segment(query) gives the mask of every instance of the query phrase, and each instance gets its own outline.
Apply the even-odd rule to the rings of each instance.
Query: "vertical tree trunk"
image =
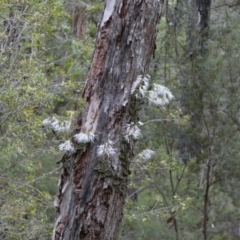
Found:
[[[86,13],[84,12],[86,7],[85,6],[83,7],[79,6],[75,6],[73,10],[72,25],[72,32],[73,36],[79,39],[82,39],[86,31]]]
[[[190,121],[191,126],[180,137],[179,150],[181,158],[186,162],[190,158],[196,157],[199,164],[205,163],[207,168],[206,175],[206,182],[205,189],[202,226],[204,238],[206,240],[207,236],[208,211],[209,201],[209,194],[210,184],[209,179],[211,171],[211,160],[202,157],[201,154],[203,147],[209,147],[201,140],[201,136],[203,129],[203,113],[204,108],[203,101],[204,94],[207,86],[206,83],[207,70],[204,64],[204,59],[206,55],[207,47],[208,29],[210,13],[211,0],[191,0],[190,3],[189,20],[189,24],[187,38],[187,46],[190,63],[190,72],[188,82],[183,82],[181,102],[185,114],[189,114],[191,116]],[[207,158],[211,158],[208,155]]]
[[[191,127],[184,132],[180,134],[179,145],[179,154],[182,161],[186,163],[190,158],[196,157],[198,158],[201,151],[201,141],[199,140],[200,134],[202,130],[202,125],[203,107],[202,100],[204,93],[205,89],[205,85],[204,81],[206,76],[206,71],[204,65],[204,54],[206,51],[206,44],[208,33],[208,28],[211,0],[191,0],[189,3],[189,10],[188,14],[189,18],[188,22],[187,39],[187,55],[189,58],[189,62],[186,62],[188,69],[185,73],[188,77],[188,79],[183,79],[182,82],[181,107],[183,109],[183,113],[190,115],[191,119]]]
[[[206,43],[208,36],[209,25],[210,15],[211,0],[197,0],[198,18],[199,36],[199,45],[198,47],[201,54],[205,54],[204,53],[206,49]]]
[[[65,154],[58,196],[55,203],[58,209],[58,217],[56,221],[52,239],[77,240],[92,240],[96,239],[107,240],[116,239],[119,225],[121,220],[126,192],[127,177],[129,173],[129,162],[130,146],[123,138],[126,124],[132,120],[129,112],[130,102],[130,88],[137,76],[147,72],[150,60],[154,50],[157,28],[161,13],[161,0],[107,0],[102,18],[99,26],[95,49],[84,93],[86,100],[85,113],[78,120],[77,130],[87,134],[94,133],[95,137],[93,142],[84,145],[76,146],[77,152],[71,155]],[[100,157],[99,150],[99,145],[109,146],[109,154]]]

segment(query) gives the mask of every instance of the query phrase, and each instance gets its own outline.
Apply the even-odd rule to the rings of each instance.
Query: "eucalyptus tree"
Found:
[[[142,1],[106,0],[105,7],[98,29],[95,49],[83,96],[86,100],[85,111],[79,115],[74,134],[71,140],[67,141],[61,147],[66,153],[62,160],[63,164],[63,169],[59,185],[59,193],[55,201],[55,205],[59,211],[52,238],[56,240],[61,239],[116,239],[119,225],[122,215],[129,172],[130,159],[132,155],[133,142],[132,138],[136,137],[138,129],[137,107],[138,99],[132,95],[136,89],[142,89],[138,86],[142,78],[146,84],[148,80],[147,73],[151,57],[154,51],[158,23],[160,19],[162,2],[158,0],[150,0]]]

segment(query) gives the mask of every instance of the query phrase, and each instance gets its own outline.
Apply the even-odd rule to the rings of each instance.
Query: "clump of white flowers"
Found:
[[[131,94],[134,94],[136,98],[142,98],[146,96],[148,93],[148,98],[150,103],[154,104],[154,105],[162,107],[168,104],[174,97],[171,92],[167,87],[157,84],[153,84],[153,89],[149,91],[148,91],[150,84],[150,76],[148,75],[139,75],[133,83],[131,89]]]
[[[146,149],[144,150],[137,155],[144,161],[147,161],[151,159],[155,154],[155,151],[148,149]]]
[[[85,133],[81,132],[79,133],[74,135],[74,137],[73,137],[76,142],[79,143],[85,143],[83,144],[87,143],[92,142],[94,141],[96,137],[94,133],[93,132]]]
[[[133,122],[129,123],[131,124],[126,124],[125,137],[126,141],[130,142],[129,141],[130,137],[131,138],[136,140],[137,138],[138,140],[141,135],[141,131],[139,127]]]
[[[113,147],[113,142],[110,140],[109,139],[106,143],[99,146],[98,147],[97,152],[97,156],[100,157],[105,156],[109,157],[115,155],[116,151]]]
[[[68,140],[63,143],[59,145],[59,150],[61,151],[65,151],[63,152],[67,153],[71,154],[75,152],[75,149],[71,141],[69,140]]]
[[[153,86],[153,90],[149,91],[149,98],[148,98],[150,103],[154,104],[154,105],[162,107],[169,103],[174,97],[171,92],[167,87],[158,84],[154,84]]]
[[[49,127],[50,128],[56,132],[68,132],[70,129],[71,125],[71,121],[67,121],[61,122],[57,119],[54,117],[50,117],[52,118],[48,118],[44,120],[43,119],[43,124],[45,127]]]
[[[137,97],[135,98],[141,98],[145,96],[148,89],[149,89],[150,81],[150,76],[148,75],[139,75],[133,83],[131,89],[131,94],[133,94]]]

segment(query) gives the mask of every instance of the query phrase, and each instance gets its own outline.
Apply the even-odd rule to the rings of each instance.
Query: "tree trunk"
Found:
[[[186,163],[191,158],[196,157],[198,163],[200,164],[205,163],[204,170],[206,167],[206,178],[203,213],[202,229],[203,229],[204,240],[208,238],[207,234],[208,222],[209,193],[211,184],[209,179],[211,172],[211,163],[210,156],[205,156],[201,154],[202,151],[205,147],[205,152],[209,152],[208,145],[211,141],[211,139],[206,143],[203,137],[203,128],[204,102],[203,104],[204,94],[208,86],[206,83],[207,81],[208,66],[207,68],[204,63],[207,50],[207,40],[208,36],[211,0],[190,0],[189,22],[187,38],[187,46],[190,63],[190,71],[188,75],[189,77],[188,81],[182,81],[182,87],[181,106],[185,114],[191,115],[190,121],[190,125],[188,129],[180,135],[179,150],[181,159]],[[209,135],[205,138],[208,139]]]
[[[85,8],[87,7],[75,6],[73,11],[72,26],[72,30],[73,36],[81,40],[86,32],[86,10]]]
[[[126,192],[127,179],[129,172],[129,157],[131,153],[130,145],[124,138],[125,125],[131,122],[130,105],[131,101],[130,90],[132,84],[136,77],[147,72],[150,60],[154,50],[157,28],[161,13],[161,0],[107,0],[98,31],[95,49],[84,93],[86,100],[85,110],[76,127],[76,134],[80,131],[87,134],[94,133],[95,137],[92,142],[80,145],[75,144],[76,152],[71,155],[66,153],[63,162],[63,170],[59,186],[59,194],[55,202],[58,212],[58,217],[56,221],[52,239],[76,240],[97,239],[106,240],[116,239],[119,226],[121,220]],[[99,146],[110,147],[102,156]]]
[[[206,43],[208,36],[210,14],[211,0],[197,0],[198,16],[199,35],[200,39],[199,40],[199,50],[201,54],[205,54],[204,53],[206,49]]]
[[[209,0],[191,0],[189,3],[188,21],[187,42],[187,54],[190,62],[186,61],[188,68],[185,67],[185,75],[189,77],[181,80],[181,85],[182,83],[181,106],[184,115],[190,115],[190,128],[183,131],[180,135],[178,147],[180,159],[185,163],[187,163],[189,159],[196,157],[199,161],[199,157],[202,147],[200,136],[202,129],[203,105],[202,101],[206,85],[204,81],[207,71],[204,65],[204,58],[207,48],[208,27],[211,1]]]

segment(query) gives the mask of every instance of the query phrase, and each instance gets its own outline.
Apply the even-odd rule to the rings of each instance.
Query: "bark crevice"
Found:
[[[107,0],[102,20],[99,26],[95,49],[83,96],[86,98],[85,112],[81,119],[81,126],[77,126],[77,131],[92,132],[97,136],[94,142],[87,144],[84,151],[79,151],[71,156],[70,167],[68,172],[63,171],[63,176],[61,182],[62,187],[69,180],[69,196],[59,188],[59,214],[53,235],[53,240],[95,240],[112,240],[116,239],[119,225],[121,219],[126,194],[127,176],[129,172],[129,162],[123,166],[119,154],[123,151],[133,154],[129,144],[122,146],[125,125],[131,121],[129,110],[131,85],[138,75],[143,74],[147,71],[154,48],[157,30],[157,25],[160,19],[161,11],[161,2],[154,0],[139,1],[135,0]],[[98,156],[97,151],[99,146],[110,140],[112,141],[115,154],[108,156]],[[102,163],[105,169],[102,173],[97,170]],[[64,204],[68,205],[67,209],[63,209]],[[63,169],[67,168],[64,164]]]

